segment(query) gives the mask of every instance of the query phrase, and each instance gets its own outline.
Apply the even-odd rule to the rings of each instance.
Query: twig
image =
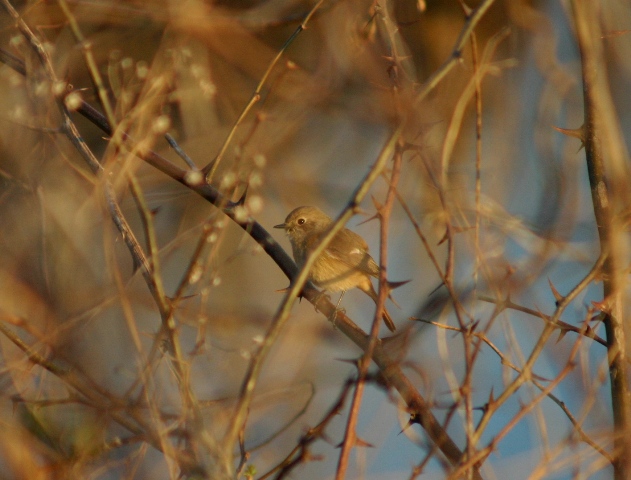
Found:
[[[567,296],[560,300],[557,308],[550,322],[546,323],[538,341],[532,350],[528,359],[522,369],[522,373],[515,378],[498,397],[488,407],[484,413],[476,429],[474,440],[477,444],[490,420],[499,407],[527,380],[531,378],[534,364],[541,353],[545,344],[554,330],[561,315],[577,295],[592,282],[600,272],[602,266],[606,259],[606,255],[601,255],[590,271],[573,289]]]
[[[478,298],[483,301],[497,305],[501,310],[510,309],[528,314],[541,319],[549,323],[553,322],[552,317],[536,310],[516,304],[509,298],[501,300],[496,299],[483,295],[479,295]],[[584,335],[589,338],[604,346],[607,346],[607,342],[601,337],[596,334],[593,328],[582,329],[560,320],[556,320],[556,327],[560,329],[563,335],[566,332],[571,331],[580,335]]]
[[[613,462],[613,457],[590,438],[581,427],[580,423],[576,419],[565,403],[555,395],[549,392],[547,396],[560,407],[574,427],[581,440],[590,446],[610,462]],[[502,365],[505,365],[519,374],[524,372],[509,360],[504,354],[488,337],[484,332],[473,332],[472,335],[479,339],[487,345],[499,356]],[[458,328],[432,321],[417,319],[418,321],[435,326],[442,329],[460,332]],[[542,392],[546,388],[540,383],[539,378],[544,379],[533,373],[532,372],[530,381]],[[589,328],[586,321],[585,328]]]
[[[600,30],[600,14],[597,4],[591,2],[572,0],[572,7],[581,57],[584,100],[584,110],[583,141],[592,196],[595,220],[598,230],[601,251],[609,252],[603,267],[604,322],[607,338],[610,367],[611,392],[615,433],[615,450],[619,452],[614,463],[614,479],[621,480],[631,478],[631,458],[623,452],[631,451],[631,401],[629,397],[627,358],[627,332],[624,322],[625,309],[623,305],[624,285],[622,270],[625,264],[620,250],[626,234],[621,236],[622,227],[614,215],[615,210],[628,202],[629,197],[628,184],[617,185],[623,178],[629,181],[628,156],[624,150],[624,142],[615,113],[615,107],[610,96]],[[621,205],[616,202],[617,197],[628,200]]]
[[[238,403],[224,439],[227,445],[232,445],[243,422],[259,375],[265,359],[282,328],[286,322],[294,302],[304,287],[314,262],[334,237],[344,226],[354,213],[357,207],[368,192],[371,186],[381,174],[394,149],[402,130],[401,126],[392,133],[384,146],[377,160],[357,188],[345,208],[331,226],[329,231],[322,239],[318,247],[312,251],[298,275],[292,278],[292,286],[286,294],[260,347],[250,364],[240,391]],[[315,298],[311,295],[304,295],[312,304]],[[322,311],[321,300],[316,306]]]
[[[379,290],[377,303],[370,334],[370,340],[367,348],[358,363],[358,382],[356,386],[347,422],[346,429],[336,472],[336,480],[342,480],[345,475],[351,450],[357,443],[356,427],[367,374],[378,339],[379,329],[381,325],[382,315],[385,301],[389,294],[387,284],[387,249],[388,229],[391,211],[395,198],[396,187],[401,173],[402,149],[399,142],[395,148],[392,174],[389,181],[389,187],[385,204],[378,208],[377,214],[380,219],[380,261]]]
[[[286,319],[291,303],[301,288],[303,295],[326,315],[330,315],[336,310],[332,304],[319,296],[319,292],[308,285],[303,287],[307,275],[308,263],[300,278],[294,263],[265,230],[250,217],[245,218],[237,212],[238,203],[232,202],[207,183],[199,172],[183,170],[152,151],[138,153],[146,162],[187,187],[218,207],[226,215],[238,224],[256,240],[290,278],[295,280],[294,289],[287,296],[277,315],[277,319]],[[410,411],[425,429],[432,440],[440,449],[452,465],[457,465],[462,459],[462,453],[447,434],[433,415],[427,403],[397,365],[383,350],[380,344],[376,344],[373,359],[380,369],[387,383],[397,389],[407,404]],[[493,1],[486,0],[468,19],[462,32],[451,59],[447,61],[423,87],[416,100],[421,101],[457,63],[462,48],[472,30]],[[346,316],[338,314],[337,325],[339,330],[365,351],[368,347],[369,337],[363,332]],[[84,101],[81,101],[77,112],[84,116],[111,136],[111,127],[105,117]],[[336,228],[341,228],[352,214],[355,204],[350,204],[344,211],[336,223]],[[402,126],[392,135],[390,144],[396,142],[403,127]],[[371,170],[371,175],[379,176],[381,169],[376,167]],[[127,134],[121,132],[121,137],[124,142],[132,141]],[[260,369],[264,355],[262,355],[253,370]],[[248,380],[244,385],[246,391],[255,384]],[[362,198],[365,192],[358,192],[355,198]],[[249,379],[256,378],[256,372],[251,372]],[[280,320],[273,325],[279,325],[278,330],[283,326]],[[248,401],[243,400],[241,405],[247,405]],[[390,155],[383,155],[384,162]],[[269,344],[273,343],[273,337]]]
[[[277,479],[282,478],[291,472],[292,469],[299,464],[308,461],[312,459],[309,450],[310,445],[317,440],[325,436],[325,430],[329,423],[339,414],[343,407],[351,387],[355,383],[351,380],[347,380],[344,385],[336,402],[332,405],[319,423],[314,427],[310,428],[301,438],[298,443],[286,457],[279,464],[263,475],[257,480],[265,480],[278,471]]]
[[[309,12],[298,27],[287,40],[272,60],[268,66],[251,97],[231,129],[222,146],[219,152],[212,162],[205,166],[202,171],[206,176],[206,181],[210,184],[215,173],[228,147],[238,128],[252,108],[261,99],[261,91],[273,69],[287,49],[301,32],[307,28],[307,24],[325,0],[319,0]]]

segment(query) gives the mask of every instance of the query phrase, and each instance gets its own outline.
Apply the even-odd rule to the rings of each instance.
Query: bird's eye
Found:
[[[300,225],[302,225],[306,223],[306,220],[304,218],[300,218],[297,220],[297,224]]]

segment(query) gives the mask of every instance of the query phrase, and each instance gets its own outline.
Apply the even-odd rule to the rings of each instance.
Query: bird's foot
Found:
[[[337,308],[337,306],[333,313],[329,316],[329,320],[332,324],[335,329],[337,329],[336,321],[338,314],[342,314],[345,315],[346,313],[346,309],[344,308]]]
[[[326,292],[326,290],[321,290],[313,299],[312,304],[313,304],[316,311],[319,312],[317,305],[323,298],[327,298],[330,302],[331,298],[330,297]]]

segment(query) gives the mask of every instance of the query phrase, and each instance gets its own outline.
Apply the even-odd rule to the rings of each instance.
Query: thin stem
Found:
[[[309,256],[300,272],[292,280],[292,285],[280,306],[260,348],[250,364],[241,388],[238,402],[227,432],[224,437],[225,444],[228,448],[235,443],[239,431],[245,419],[262,366],[271,348],[287,320],[293,304],[302,290],[307,280],[314,262],[334,237],[344,226],[354,213],[356,208],[366,195],[372,185],[381,174],[402,132],[402,126],[398,127],[390,136],[377,160],[364,179],[357,188],[344,210],[333,223],[329,231],[318,246]],[[227,454],[227,460],[232,464],[231,455]]]
[[[305,30],[309,21],[325,0],[319,0],[309,12],[298,27],[287,40],[269,64],[251,97],[232,127],[219,152],[212,162],[205,166],[202,170],[206,175],[206,181],[210,184],[220,163],[238,128],[255,104],[260,100],[263,87],[274,68],[287,49],[301,32]]]
[[[583,139],[595,218],[602,251],[610,252],[603,266],[603,310],[608,349],[612,404],[615,430],[614,445],[617,453],[614,465],[614,479],[621,480],[631,478],[631,458],[628,454],[631,449],[631,403],[629,396],[625,325],[623,319],[623,297],[624,293],[622,271],[624,265],[620,251],[623,240],[626,236],[614,215],[614,210],[622,206],[615,201],[630,192],[615,187],[620,178],[628,177],[628,172],[621,171],[626,163],[622,137],[619,130],[619,123],[615,116],[615,108],[611,99],[606,75],[607,69],[601,42],[600,17],[597,3],[584,0],[573,0],[572,5],[582,64],[584,107]]]

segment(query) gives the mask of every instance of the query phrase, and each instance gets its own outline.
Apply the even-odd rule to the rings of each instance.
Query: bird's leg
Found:
[[[338,308],[345,293],[343,290],[337,303],[334,311],[328,318],[332,323],[335,328],[335,324],[336,318],[338,313],[344,313],[347,311],[343,308]],[[322,290],[314,298],[312,303],[313,303],[317,312],[318,310],[317,305],[323,297],[331,298],[327,294],[327,290]]]
[[[339,306],[343,297],[345,294],[345,289],[341,294],[339,299],[336,305],[336,311],[340,310],[339,309]]]
[[[347,311],[343,308],[339,308],[339,306],[343,297],[345,293],[345,289],[341,294],[336,305],[335,310],[332,315],[330,319],[330,320],[335,328],[336,327],[336,323],[335,323],[337,316],[338,312],[344,313]]]

